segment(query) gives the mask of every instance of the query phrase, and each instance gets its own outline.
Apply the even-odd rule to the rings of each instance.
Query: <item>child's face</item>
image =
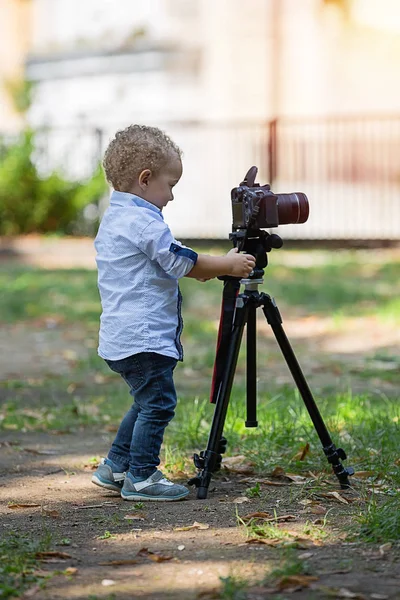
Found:
[[[173,187],[177,184],[182,174],[182,165],[180,157],[174,152],[171,152],[168,161],[161,171],[155,175],[149,170],[144,170],[139,177],[140,196],[157,207],[162,210],[166,206],[168,202],[173,200],[174,197],[172,191]]]

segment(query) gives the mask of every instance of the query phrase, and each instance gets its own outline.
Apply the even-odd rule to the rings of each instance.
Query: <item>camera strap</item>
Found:
[[[238,296],[240,288],[240,279],[228,277],[219,277],[224,283],[220,318],[215,359],[210,396],[210,402],[215,404],[218,395],[231,338],[237,296]]]

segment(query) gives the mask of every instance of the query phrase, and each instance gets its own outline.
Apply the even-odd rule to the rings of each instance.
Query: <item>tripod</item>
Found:
[[[260,293],[258,288],[263,282],[264,269],[267,265],[267,253],[273,248],[280,248],[283,243],[279,236],[255,229],[250,235],[237,232],[229,235],[236,245],[246,247],[246,251],[252,253],[256,258],[256,267],[248,279],[239,280],[235,278],[224,277],[224,298],[234,300],[234,307],[229,318],[228,309],[222,311],[220,326],[222,333],[222,342],[217,350],[214,374],[214,383],[211,401],[216,404],[206,451],[194,455],[194,463],[199,473],[187,483],[197,487],[197,499],[206,499],[212,474],[220,468],[227,441],[223,436],[223,431],[244,328],[247,323],[247,349],[246,366],[247,371],[246,390],[246,408],[247,412],[246,427],[254,427],[258,426],[256,408],[256,310],[261,306],[268,323],[271,327],[280,348],[309,414],[321,442],[324,453],[343,489],[350,487],[348,477],[354,473],[354,469],[350,467],[345,468],[340,461],[347,459],[344,449],[335,447],[323,420],[298,362],[282,326],[282,320],[276,303],[268,294]],[[240,283],[244,285],[244,292],[239,294]]]

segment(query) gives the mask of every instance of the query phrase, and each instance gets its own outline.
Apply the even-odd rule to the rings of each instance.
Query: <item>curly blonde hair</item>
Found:
[[[153,173],[157,174],[167,162],[172,151],[181,157],[182,151],[163,131],[156,127],[135,124],[117,132],[106,149],[103,161],[103,166],[107,180],[115,190],[125,192],[132,188],[141,172],[145,169],[150,169]]]

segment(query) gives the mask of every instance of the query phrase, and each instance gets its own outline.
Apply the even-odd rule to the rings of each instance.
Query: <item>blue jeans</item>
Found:
[[[110,368],[121,375],[128,385],[134,401],[131,407],[121,422],[115,439],[108,454],[108,458],[116,464],[123,471],[130,471],[133,476],[146,479],[156,471],[160,461],[159,456],[165,428],[173,417],[177,401],[176,393],[173,379],[173,372],[177,363],[176,359],[151,352],[136,354],[121,360],[114,361],[106,360]]]

